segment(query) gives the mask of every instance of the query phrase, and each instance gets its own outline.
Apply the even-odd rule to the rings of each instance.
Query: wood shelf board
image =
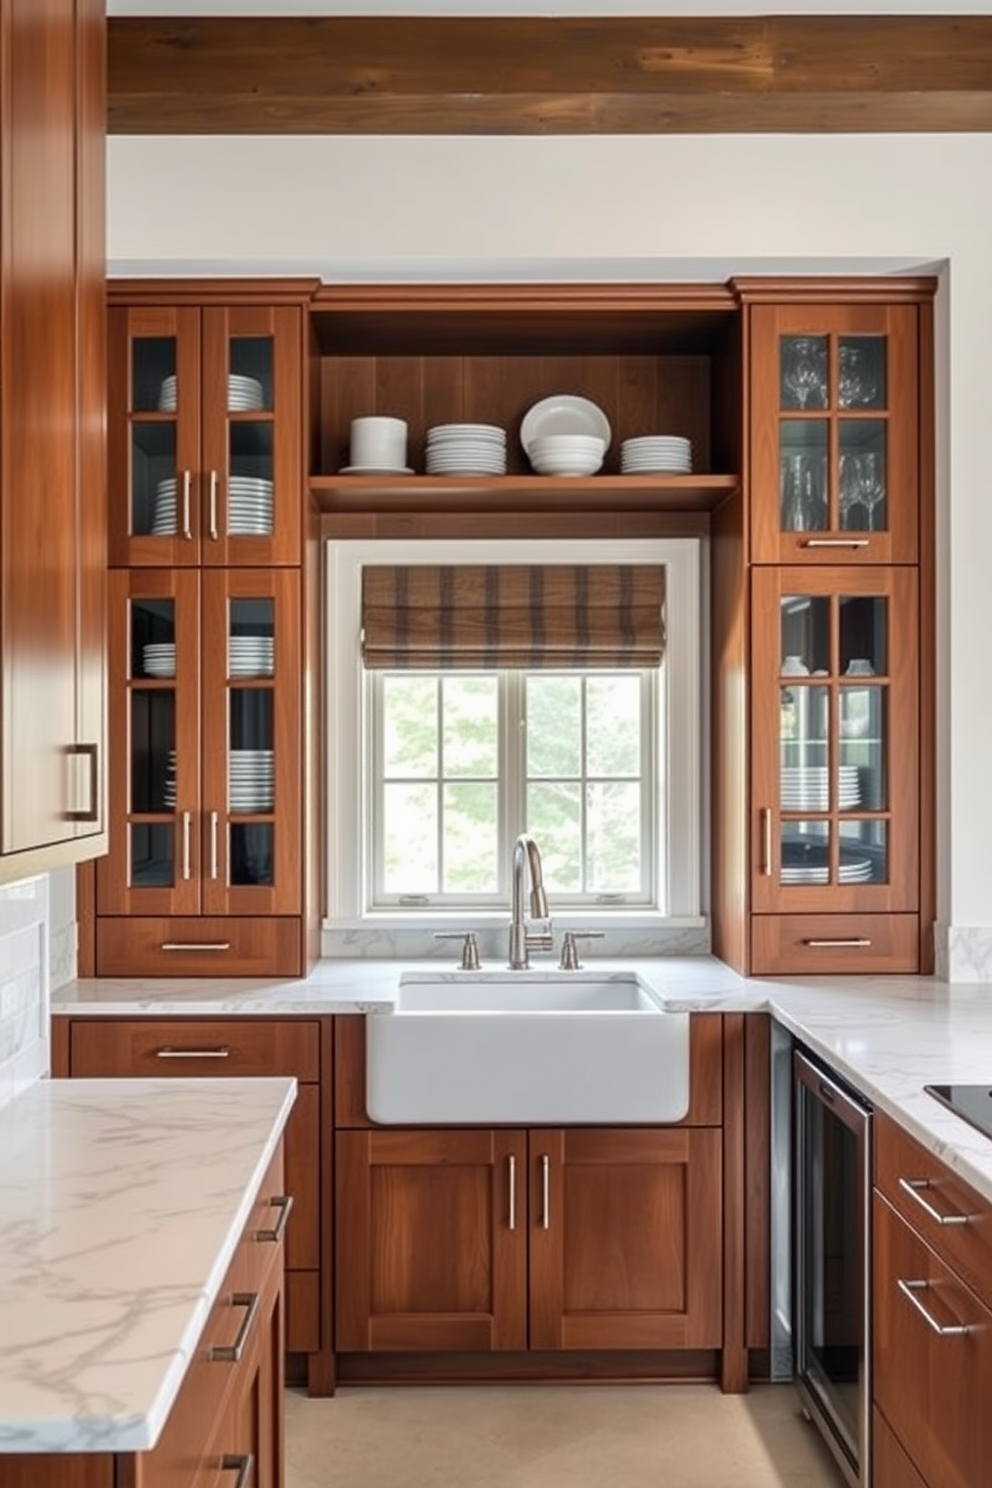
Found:
[[[329,475],[310,477],[310,493],[323,512],[422,511],[449,510],[523,511],[666,510],[676,512],[709,512],[739,489],[738,475],[548,477],[537,475],[508,476],[504,478],[411,476],[389,480],[382,477]]]

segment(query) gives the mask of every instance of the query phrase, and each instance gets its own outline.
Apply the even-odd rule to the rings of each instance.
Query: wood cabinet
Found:
[[[874,1452],[875,1488],[970,1488],[992,1477],[992,1428],[985,1405],[992,1382],[992,1207],[894,1123],[877,1114],[875,1145],[873,1320],[873,1393],[877,1426]]]
[[[135,1488],[230,1488],[250,1482],[261,1488],[283,1488],[283,1243],[278,1220],[284,1196],[282,1148],[271,1164],[166,1421],[154,1448],[138,1453],[75,1453],[3,1456],[2,1477],[5,1488],[114,1488],[125,1482]]]
[[[106,849],[105,460],[106,353],[104,216],[105,6],[97,0],[3,0],[0,16],[0,217],[0,287],[3,303],[0,352],[0,639],[3,683],[0,742],[0,881],[97,856]]]
[[[285,1326],[287,1351],[306,1355],[311,1393],[324,1393],[332,1376],[329,1307],[329,1257],[325,1240],[324,1211],[329,1202],[331,1175],[330,1087],[330,1042],[328,1026],[315,1020],[156,1018],[98,1018],[59,1019],[54,1073],[78,1078],[244,1076],[295,1075],[299,1092],[284,1134],[286,1186],[294,1204],[286,1235]]]

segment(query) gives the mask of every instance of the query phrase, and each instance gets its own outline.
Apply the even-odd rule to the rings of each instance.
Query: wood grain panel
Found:
[[[671,1381],[713,1382],[716,1375],[716,1357],[713,1350],[640,1350],[562,1351],[532,1350],[518,1352],[438,1354],[412,1353],[343,1354],[339,1360],[340,1377],[343,1384],[444,1384],[461,1386],[470,1381],[510,1383],[537,1382],[596,1383],[600,1382]]]
[[[882,1413],[875,1407],[872,1413],[872,1488],[929,1488],[912,1464]]]
[[[295,977],[302,975],[301,920],[288,916],[261,919],[189,917],[185,918],[160,918],[101,916],[97,924],[97,976],[272,976]],[[170,952],[164,946],[178,943],[189,948]]]
[[[304,1271],[292,1270],[285,1273],[286,1307],[286,1336],[285,1345],[287,1353],[304,1353],[311,1355],[320,1351],[321,1335],[320,1289],[320,1272],[311,1270]]]
[[[393,17],[257,18],[249,28],[235,18],[112,18],[109,32],[110,133],[461,133],[523,134],[892,131],[988,130],[992,125],[992,22],[989,18],[876,16],[451,18]]]
[[[721,1385],[726,1394],[746,1391],[748,1376],[745,1315],[746,1301],[746,1231],[745,1158],[745,1014],[728,1014],[723,1017],[724,1118],[722,1132],[722,1245],[717,1257],[723,1256],[723,1295]]]
[[[745,1341],[747,1349],[768,1349],[770,1345],[771,1133],[771,1019],[767,1014],[749,1013],[744,1020],[744,1098],[745,1102],[744,1159],[745,1329]]]
[[[848,974],[915,973],[919,972],[919,917],[914,914],[761,914],[751,919],[751,972],[754,976]]]
[[[309,1021],[242,1018],[208,1019],[93,1018],[72,1020],[71,1073],[75,1078],[195,1076],[294,1076],[302,1082],[311,1083],[319,1079],[319,1025]],[[164,1050],[192,1050],[192,1058],[160,1057]],[[215,1059],[201,1057],[204,1050],[226,1050],[226,1054]]]

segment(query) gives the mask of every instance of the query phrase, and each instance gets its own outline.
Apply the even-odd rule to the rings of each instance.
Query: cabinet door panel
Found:
[[[929,1488],[912,1464],[880,1411],[875,1407],[872,1413],[872,1478],[873,1488]]]
[[[525,1138],[514,1131],[339,1131],[336,1142],[337,1226],[337,1350],[475,1351],[525,1348],[526,1227],[524,1201]]]
[[[992,1378],[992,1314],[876,1192],[874,1203],[873,1365],[875,1402],[924,1479],[937,1488],[970,1488],[992,1480],[992,1420],[986,1407]],[[936,1328],[966,1330],[937,1333]],[[919,1309],[924,1308],[933,1321],[929,1322]]]
[[[721,1133],[719,1129],[543,1130],[529,1134],[531,1266],[530,1337],[532,1348],[560,1349],[691,1348],[719,1347],[722,1340],[722,1266]]]

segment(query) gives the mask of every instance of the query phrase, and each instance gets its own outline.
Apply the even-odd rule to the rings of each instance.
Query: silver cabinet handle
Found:
[[[834,937],[832,938],[804,938],[801,943],[807,947],[816,948],[842,947],[847,948],[869,948],[872,944],[871,938],[861,937]]]
[[[184,880],[189,880],[191,876],[191,813],[185,810],[182,817],[182,875]]]
[[[897,1285],[899,1289],[935,1332],[942,1337],[967,1335],[972,1331],[971,1326],[966,1324],[941,1324],[920,1301],[918,1293],[932,1289],[932,1283],[927,1280],[912,1280],[906,1281],[897,1278]]]
[[[210,1349],[208,1357],[211,1362],[226,1362],[235,1363],[240,1361],[257,1317],[260,1298],[258,1293],[234,1293],[231,1298],[231,1306],[245,1309],[245,1314],[233,1345],[215,1345]]]
[[[182,478],[182,538],[191,541],[193,537],[191,526],[191,495],[192,473],[188,469],[183,471]]]
[[[898,1181],[899,1187],[915,1201],[931,1219],[941,1226],[955,1226],[968,1224],[971,1220],[971,1215],[958,1213],[942,1214],[923,1197],[923,1190],[932,1190],[934,1186],[930,1179],[911,1180],[900,1177]]]
[[[254,1466],[254,1458],[252,1454],[222,1454],[220,1466],[222,1472],[236,1471],[238,1475],[234,1488],[248,1488],[253,1476]]]
[[[212,541],[219,540],[217,516],[218,472],[213,469],[209,473],[209,535]]]
[[[160,944],[163,952],[225,952],[231,949],[231,942],[167,942]]]
[[[550,1229],[550,1157],[544,1153],[541,1157],[542,1181],[542,1208],[541,1227],[545,1230]]]
[[[294,1198],[290,1195],[278,1195],[272,1197],[269,1202],[270,1206],[279,1210],[279,1216],[275,1226],[271,1228],[265,1228],[257,1230],[255,1236],[256,1242],[279,1243],[282,1239],[294,1205]]]
[[[870,539],[866,538],[849,539],[835,538],[810,538],[803,541],[800,546],[808,548],[855,549],[862,549],[869,546]]]
[[[762,841],[760,867],[759,869],[761,876],[772,877],[772,813],[770,808],[765,807],[760,810]]]
[[[155,1057],[161,1059],[224,1059],[230,1056],[230,1049],[225,1046],[219,1046],[215,1048],[178,1048],[171,1046],[165,1046],[155,1051]]]
[[[515,1156],[511,1154],[508,1158],[508,1229],[513,1232],[516,1227],[516,1203],[515,1194],[516,1172],[516,1161]]]
[[[94,742],[69,745],[67,751],[70,756],[83,756],[89,759],[89,806],[83,809],[65,812],[66,819],[71,821],[96,823],[99,819],[99,744]]]
[[[210,816],[210,878],[215,881],[218,876],[218,830],[219,816],[217,811],[211,811]]]

